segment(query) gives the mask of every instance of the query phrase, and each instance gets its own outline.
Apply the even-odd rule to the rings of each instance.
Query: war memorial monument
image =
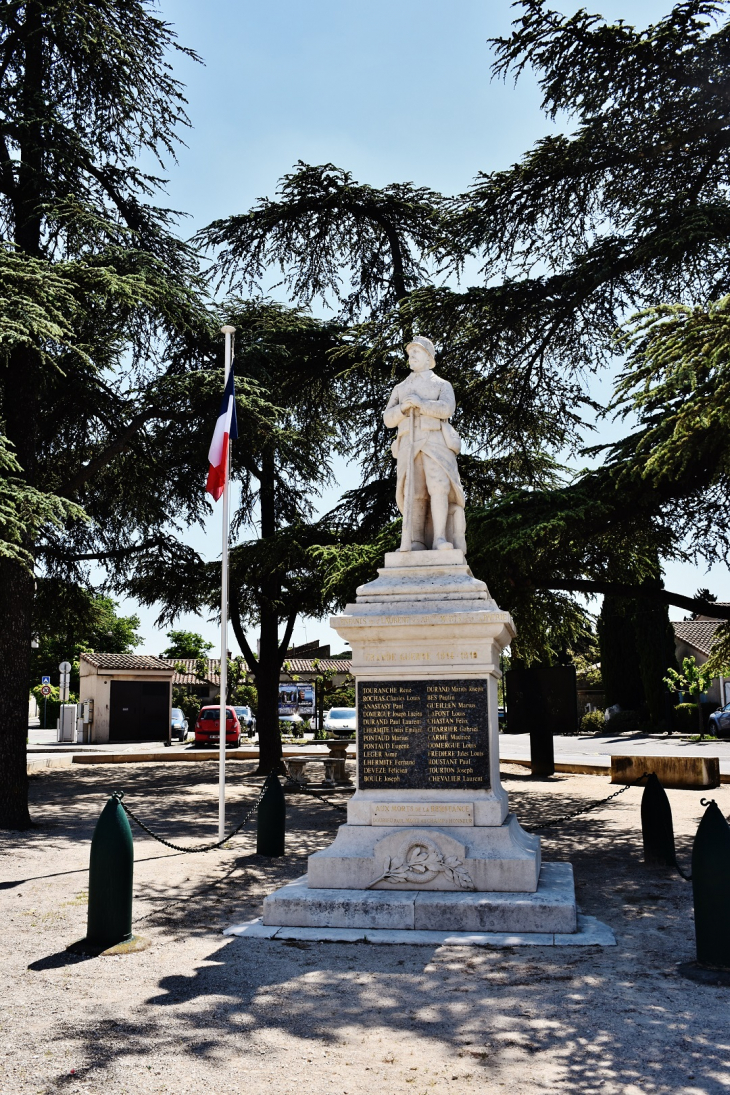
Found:
[[[384,414],[385,425],[397,431],[392,449],[397,465],[397,501],[404,518],[400,550],[387,554],[376,579],[358,588],[355,601],[330,623],[352,647],[352,670],[357,682],[357,788],[347,807],[347,820],[330,846],[309,857],[307,875],[275,891],[264,900],[263,926],[394,931],[548,933],[550,943],[579,929],[570,863],[542,864],[539,836],[527,833],[510,811],[499,773],[497,688],[500,654],[516,633],[510,615],[497,607],[485,583],[474,578],[466,562],[464,499],[457,464],[461,441],[449,421],[456,408],[452,386],[436,374],[434,348],[429,339],[419,336],[407,347],[411,374],[394,389]]]

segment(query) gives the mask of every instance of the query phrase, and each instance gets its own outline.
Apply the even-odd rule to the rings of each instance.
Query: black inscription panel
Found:
[[[411,789],[488,788],[490,784],[487,681],[473,678],[450,680],[377,681],[358,682],[358,751],[360,788],[406,788]]]

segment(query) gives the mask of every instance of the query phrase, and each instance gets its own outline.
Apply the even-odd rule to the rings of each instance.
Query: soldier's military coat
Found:
[[[459,476],[456,456],[461,447],[460,439],[448,420],[454,413],[456,404],[452,385],[431,370],[422,372],[413,372],[394,388],[383,416],[385,425],[398,431],[391,450],[397,461],[397,480],[396,499],[400,512],[404,512],[408,476],[411,465],[410,438],[410,416],[400,411],[400,403],[409,395],[416,395],[424,406],[420,413],[416,412],[414,458],[422,453],[438,463],[449,476],[449,504],[464,508],[465,500]]]

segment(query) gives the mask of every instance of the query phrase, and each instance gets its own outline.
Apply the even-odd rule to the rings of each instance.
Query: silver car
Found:
[[[333,708],[325,714],[324,721],[324,729],[336,736],[343,736],[348,737],[353,735],[356,730],[356,710],[353,708]]]

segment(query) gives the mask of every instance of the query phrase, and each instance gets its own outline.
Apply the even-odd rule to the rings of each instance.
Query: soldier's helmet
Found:
[[[413,347],[417,346],[425,350],[428,355],[435,361],[435,348],[431,340],[421,335],[414,337],[413,341],[408,344],[406,348],[406,352]]]

